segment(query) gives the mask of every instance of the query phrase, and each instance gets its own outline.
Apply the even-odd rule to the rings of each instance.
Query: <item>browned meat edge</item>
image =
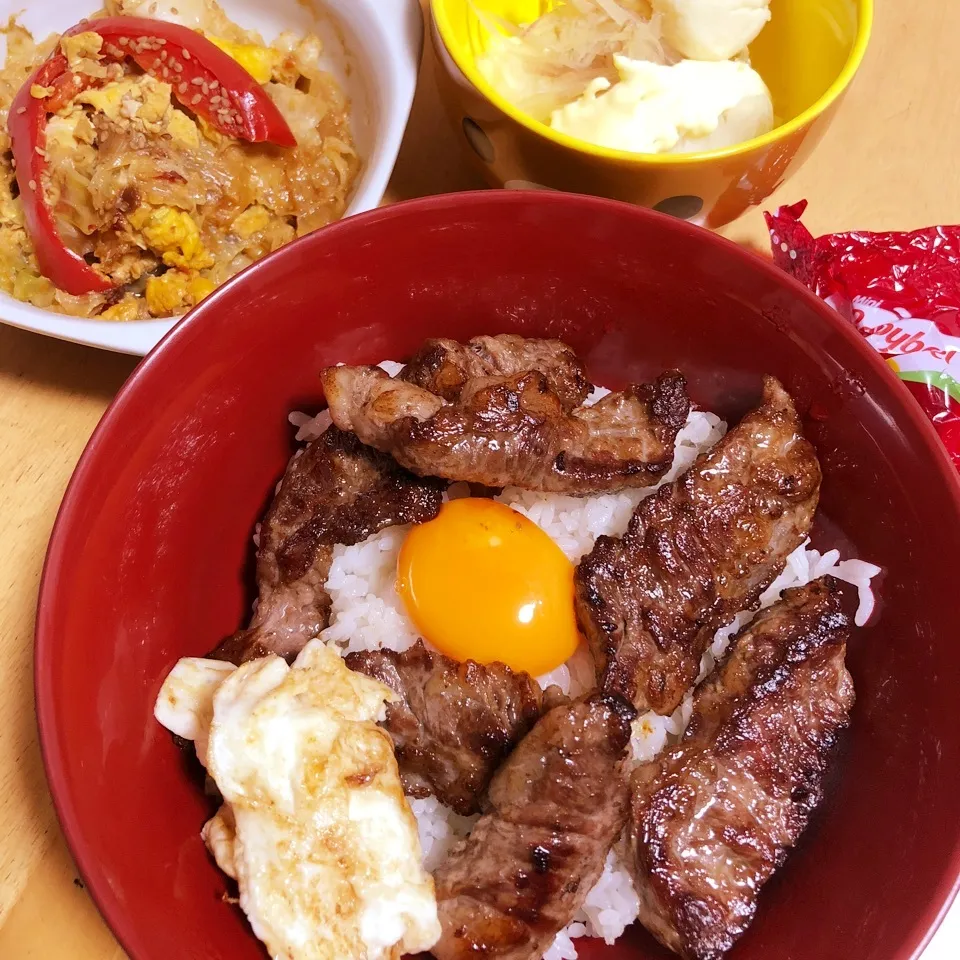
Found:
[[[392,738],[406,794],[418,797],[433,795],[462,815],[474,814],[492,776],[516,743],[534,726],[544,708],[558,701],[560,694],[556,687],[543,694],[537,682],[526,673],[513,671],[502,663],[482,665],[469,660],[461,664],[439,653],[429,651],[421,641],[402,653],[388,650],[348,653],[346,665],[388,685],[401,699],[388,705],[384,727]]]
[[[652,709],[664,716],[674,711],[699,672],[699,663],[715,632],[741,610],[752,607],[781,570],[788,556],[809,534],[818,500],[821,475],[814,447],[803,437],[801,424],[790,397],[774,378],[765,378],[763,402],[680,477],[640,503],[623,538],[601,537],[575,570],[577,616],[594,655],[603,688],[631,700],[641,710]]]
[[[438,481],[418,478],[396,464],[392,459],[362,444],[355,436],[332,427],[293,458],[261,526],[256,573],[259,594],[258,605],[249,628],[224,640],[209,656],[238,663],[271,653],[292,658],[328,624],[330,601],[325,589],[335,544],[352,545],[393,524],[422,523],[438,515],[444,486]]]
[[[847,725],[854,700],[853,685],[844,663],[850,620],[843,608],[837,582],[826,578],[786,592],[782,601],[763,613],[734,640],[727,659],[695,693],[693,715],[682,742],[662,758],[640,767],[634,774],[628,840],[642,923],[666,946],[689,960],[718,960],[746,930],[755,915],[759,891],[784,861],[822,799],[824,781],[839,731]]]
[[[457,401],[468,382],[481,377],[510,376],[535,370],[543,374],[565,411],[570,411],[581,405],[592,390],[583,365],[573,350],[561,341],[529,338],[513,335],[478,336],[463,344],[446,338],[428,339],[401,372],[400,378],[425,389],[450,402]]]
[[[567,412],[544,374],[534,371],[501,377],[482,377],[467,382],[454,403],[406,381],[391,378],[376,367],[338,367],[325,369],[321,375],[333,420],[341,429],[353,431],[364,442],[390,455],[419,476],[437,476],[496,488],[515,486],[527,489],[581,495],[653,484],[673,463],[675,438],[686,421],[690,406],[683,377],[677,371],[661,375],[654,384],[636,385],[621,393],[610,394],[594,405]]]
[[[464,960],[480,957],[502,960],[538,960],[560,930],[570,922],[601,874],[607,853],[623,827],[627,806],[627,793],[622,770],[634,711],[620,698],[602,695],[555,708],[545,714],[504,763],[489,786],[487,810],[467,839],[456,846],[436,872],[435,878],[442,935],[432,951],[437,960]]]

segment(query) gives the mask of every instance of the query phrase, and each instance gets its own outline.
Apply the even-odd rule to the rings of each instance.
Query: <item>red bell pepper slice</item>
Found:
[[[290,147],[296,146],[296,139],[279,110],[259,83],[236,61],[201,34],[181,25],[146,18],[112,17],[80,23],[66,32],[65,37],[93,31],[104,39],[101,55],[108,60],[119,60],[129,56],[147,73],[172,85],[174,94],[180,102],[227,136],[252,142],[267,142]]]
[[[65,245],[58,231],[52,211],[43,196],[42,178],[47,168],[45,148],[49,101],[63,96],[59,92],[67,85],[73,85],[72,74],[64,71],[65,57],[62,65],[54,58],[45,62],[30,76],[11,103],[8,118],[8,126],[26,230],[31,239],[41,273],[59,288],[73,295],[108,291],[115,285],[100,274],[79,255]],[[49,99],[38,99],[31,95],[33,84],[55,88]]]
[[[92,31],[103,37],[102,59],[115,62],[129,57],[153,77],[170,83],[178,100],[224,135],[253,142],[269,142],[284,146],[296,146],[295,137],[275,104],[256,80],[239,64],[202,35],[183,26],[145,18],[113,17],[80,23],[63,34],[69,36]],[[26,228],[31,238],[41,272],[59,288],[73,295],[109,291],[114,285],[64,244],[43,194],[42,178],[48,166],[45,152],[47,119],[85,88],[105,82],[70,70],[67,60],[59,48],[25,82],[10,105],[8,125]],[[31,92],[34,85],[53,89],[48,97],[36,98]]]

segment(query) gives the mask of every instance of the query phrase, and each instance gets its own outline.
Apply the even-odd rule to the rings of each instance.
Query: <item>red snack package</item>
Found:
[[[884,356],[931,419],[956,466],[960,469],[960,226],[935,226],[911,232],[851,232],[814,237],[799,220],[807,206],[806,200],[764,215],[771,237],[774,261],[830,304],[854,324],[873,347]]]

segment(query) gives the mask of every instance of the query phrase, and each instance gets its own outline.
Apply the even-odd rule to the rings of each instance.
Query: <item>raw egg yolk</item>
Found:
[[[480,663],[500,662],[538,677],[570,659],[579,642],[573,603],[573,566],[553,540],[529,519],[497,501],[466,497],[445,503],[436,519],[414,528],[407,536],[399,555],[397,588],[415,625],[429,643],[458,662],[470,659]]]

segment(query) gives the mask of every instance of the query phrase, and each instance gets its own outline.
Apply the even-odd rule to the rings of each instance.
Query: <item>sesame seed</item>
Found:
[[[203,84],[204,80],[200,77],[195,77],[190,80],[191,84],[199,86]]]
[[[210,89],[214,89],[213,90],[217,89],[219,85],[219,81],[215,79],[213,79],[210,83]]]
[[[214,105],[218,104],[221,100],[222,99],[219,95],[215,95],[211,97],[211,104]]]
[[[129,39],[126,37],[121,36],[118,41],[121,46],[125,46],[129,43]]]
[[[25,107],[19,107],[17,111],[18,114],[22,114],[26,113],[27,108]]]
[[[45,151],[38,145],[35,146],[35,151],[38,155],[43,156],[45,156]]]
[[[167,42],[165,38],[156,38],[155,42],[161,46],[165,45]]]
[[[194,105],[198,104],[203,98],[201,94],[196,94],[191,100],[191,104]]]
[[[208,95],[210,93],[210,89],[206,82],[201,83],[201,90],[204,95]]]
[[[28,183],[28,185],[29,189],[34,191],[38,188],[37,187],[36,181],[31,179]]]
[[[170,12],[175,15],[176,15],[180,12],[179,11],[177,7],[170,7]]]
[[[191,56],[189,52],[186,48],[183,48],[181,52],[182,52],[182,55],[185,60],[190,60]]]
[[[178,92],[181,94],[185,93],[188,88],[188,84],[181,82],[178,86]]]
[[[183,65],[178,62],[173,62],[172,65],[173,69],[178,73],[183,73]]]
[[[162,69],[162,75],[164,79],[168,79],[170,75],[170,71],[169,70],[165,65]]]

